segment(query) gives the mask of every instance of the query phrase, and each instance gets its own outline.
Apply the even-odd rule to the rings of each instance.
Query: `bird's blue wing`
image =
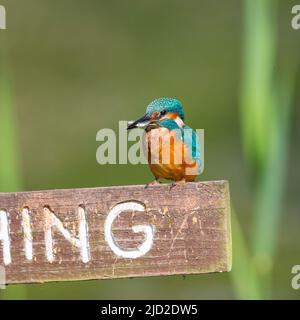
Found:
[[[190,152],[190,156],[197,162],[197,168],[199,176],[201,174],[202,166],[201,144],[200,140],[196,131],[189,127],[190,126],[184,125],[182,129],[178,125],[174,120],[170,119],[164,119],[162,120],[157,122],[158,125],[166,128],[170,130],[176,130],[176,134],[177,138],[181,140],[182,139],[184,143],[188,148]]]
[[[188,146],[190,153],[191,157],[196,160],[197,164],[198,172],[198,174],[201,174],[202,163],[201,146],[200,140],[196,131],[189,127],[190,126],[185,125],[183,128],[183,134],[184,144]]]

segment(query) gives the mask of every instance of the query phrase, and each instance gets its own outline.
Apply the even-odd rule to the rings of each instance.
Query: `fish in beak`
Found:
[[[138,127],[142,127],[142,128],[147,126],[151,121],[151,116],[147,114],[142,117],[138,119],[135,121],[128,121],[128,123],[127,130],[129,130]]]

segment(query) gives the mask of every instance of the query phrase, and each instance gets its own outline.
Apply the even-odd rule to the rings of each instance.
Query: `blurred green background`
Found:
[[[0,30],[0,191],[9,191],[133,184],[144,184],[152,178],[146,165],[99,165],[96,161],[96,132],[102,128],[118,129],[118,121],[132,119],[142,114],[146,106],[152,99],[162,96],[176,97],[184,103],[187,123],[193,128],[205,128],[205,170],[200,180],[226,179],[230,181],[233,215],[233,271],[228,274],[217,274],[131,279],[11,286],[0,292],[1,299],[72,299],[170,298],[175,299],[289,298],[299,299],[300,292],[291,288],[291,267],[300,263],[299,209],[300,153],[299,145],[300,95],[299,88],[300,32],[291,28],[291,9],[298,1],[277,0],[172,0],[132,1],[68,0],[1,0],[7,11],[7,30]]]

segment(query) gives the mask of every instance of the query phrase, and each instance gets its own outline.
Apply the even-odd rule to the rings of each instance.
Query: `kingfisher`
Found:
[[[154,100],[147,106],[145,115],[135,121],[128,122],[128,130],[139,127],[144,128],[145,132],[143,139],[144,150],[147,155],[147,158],[150,169],[154,176],[155,180],[146,186],[160,184],[160,179],[173,180],[172,186],[184,183],[194,181],[201,172],[201,153],[200,142],[196,131],[191,128],[184,123],[184,113],[182,103],[178,100],[174,98],[163,97]]]

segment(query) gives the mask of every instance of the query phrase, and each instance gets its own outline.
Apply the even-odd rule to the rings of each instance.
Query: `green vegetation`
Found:
[[[155,98],[163,96],[175,97],[183,101],[187,124],[194,128],[205,128],[205,170],[200,180],[229,179],[232,199],[233,271],[229,274],[213,274],[202,276],[148,278],[10,286],[0,294],[2,298],[88,298],[95,299],[150,298],[198,299],[205,298],[299,298],[299,292],[290,288],[290,267],[300,262],[296,260],[299,249],[299,167],[299,112],[296,107],[299,95],[296,82],[299,59],[299,32],[291,28],[291,0],[249,0],[207,1],[191,0],[187,3],[179,0],[142,2],[138,0],[126,1],[73,1],[71,9],[69,0],[19,1],[1,0],[8,13],[8,29],[0,32],[0,191],[28,190],[146,183],[152,179],[149,169],[145,166],[122,165],[104,166],[96,164],[95,153],[98,145],[94,137],[100,128],[118,128],[118,120],[131,120],[144,111],[147,104]],[[288,202],[286,178],[290,173]]]
[[[239,298],[270,298],[273,262],[276,250],[279,223],[286,178],[288,149],[291,121],[292,99],[294,93],[297,62],[292,57],[284,64],[281,70],[275,69],[277,56],[277,1],[271,0],[245,0],[245,20],[243,62],[242,70],[243,74],[241,89],[241,118],[243,145],[247,162],[253,178],[253,217],[254,221],[250,244],[249,253],[244,243],[240,245],[241,235],[240,226],[236,224],[236,237],[237,255],[242,257],[247,266],[254,266],[251,278],[245,272],[245,264],[237,265],[233,275],[236,283],[243,283],[243,287],[236,286]],[[251,286],[258,283],[261,290],[242,290]]]

